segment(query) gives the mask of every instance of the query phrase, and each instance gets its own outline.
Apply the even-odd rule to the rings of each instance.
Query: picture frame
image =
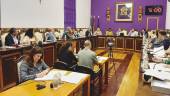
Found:
[[[133,3],[131,2],[116,2],[115,7],[115,21],[122,22],[132,22],[133,20],[133,13],[134,15],[133,10],[134,12],[133,7]]]

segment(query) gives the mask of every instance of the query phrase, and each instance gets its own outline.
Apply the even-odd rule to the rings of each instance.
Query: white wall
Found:
[[[90,25],[91,9],[91,0],[76,0],[76,27],[79,28],[88,28]]]
[[[42,0],[41,4],[40,4],[39,0],[1,0],[1,27],[7,28],[14,27],[23,27],[29,28],[27,27],[37,28],[50,27],[54,27],[63,28],[64,26],[64,0]]]
[[[170,29],[170,2],[168,2],[168,0],[167,1],[167,7],[166,20],[166,29]]]

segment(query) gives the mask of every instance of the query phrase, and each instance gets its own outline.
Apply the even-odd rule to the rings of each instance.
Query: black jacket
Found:
[[[72,52],[64,51],[63,53],[62,51],[59,55],[59,60],[63,62],[67,63],[68,67],[72,67],[73,65],[77,64],[77,60],[73,53]]]
[[[11,46],[15,44],[13,38],[11,34],[8,34],[5,38],[5,45],[7,46]],[[18,41],[19,41],[19,40],[18,39]]]

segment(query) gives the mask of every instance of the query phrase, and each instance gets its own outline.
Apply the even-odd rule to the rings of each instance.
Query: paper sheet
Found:
[[[153,69],[150,69],[146,70],[144,74],[152,76],[161,80],[170,80],[170,72],[166,72],[154,70]]]
[[[87,76],[87,74],[80,73],[74,72],[70,72],[68,73],[67,71],[63,71],[59,70],[61,71],[55,70],[54,72],[53,70],[51,71],[45,76],[41,78],[37,78],[34,80],[53,80],[54,75],[59,72],[61,75],[61,80],[67,82],[76,84],[80,82],[81,80]]]
[[[109,57],[98,56],[97,55],[97,59],[100,64],[102,61],[109,59],[107,58]]]

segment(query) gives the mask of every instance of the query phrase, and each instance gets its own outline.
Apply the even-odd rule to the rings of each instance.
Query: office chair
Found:
[[[91,93],[90,91],[91,96],[99,96],[100,90],[99,88],[98,91],[98,92],[93,89],[96,89],[100,87],[101,89],[101,87],[99,82],[101,75],[102,77],[102,71],[101,70],[96,73],[91,69],[83,66],[76,66],[75,71],[78,72],[88,74],[90,74],[90,80],[91,78],[90,82],[90,86],[91,88],[90,87],[91,91],[90,89]],[[98,85],[99,87],[97,87]]]
[[[57,60],[54,64],[53,67],[54,69],[58,69],[70,71],[74,71],[75,70],[75,66],[77,65],[75,65],[71,67],[68,66],[68,64],[62,61]]]

